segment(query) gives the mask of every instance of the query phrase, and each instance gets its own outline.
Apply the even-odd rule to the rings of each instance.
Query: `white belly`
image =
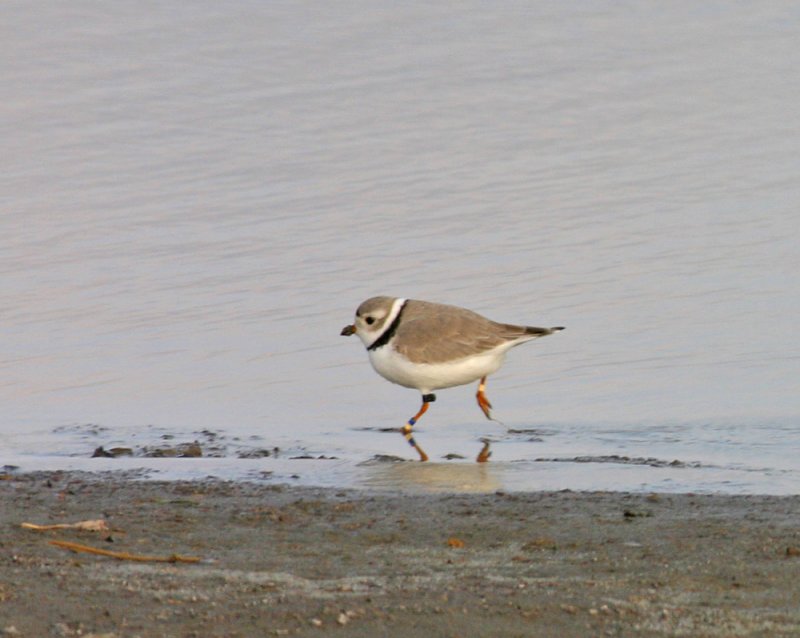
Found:
[[[503,363],[506,349],[490,351],[483,354],[446,363],[426,364],[414,364],[387,346],[374,351],[369,352],[370,361],[375,370],[382,376],[392,382],[407,387],[417,389],[424,394],[441,389],[470,383],[495,372]]]

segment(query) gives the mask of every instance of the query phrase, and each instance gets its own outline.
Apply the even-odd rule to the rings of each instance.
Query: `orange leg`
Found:
[[[401,432],[409,443],[418,453],[420,457],[420,461],[427,461],[429,457],[416,442],[412,434],[412,428],[427,410],[430,402],[435,401],[435,394],[427,394],[422,397],[423,402],[421,407],[417,414],[409,420],[407,424],[403,426]]]
[[[491,404],[485,395],[486,381],[487,376],[483,376],[479,383],[478,390],[476,394],[476,398],[479,406],[487,418],[491,420]],[[488,439],[485,438],[481,439],[483,446],[476,459],[477,462],[484,463],[488,461],[491,454],[490,448],[490,443]]]
[[[476,459],[477,463],[484,463],[488,461],[491,455],[490,446],[490,441],[486,438],[482,438],[481,441],[483,443],[483,447],[479,453]]]
[[[479,406],[487,418],[487,419],[492,420],[490,411],[492,406],[485,394],[486,380],[487,376],[484,376],[479,383],[478,390],[476,394],[476,398]]]

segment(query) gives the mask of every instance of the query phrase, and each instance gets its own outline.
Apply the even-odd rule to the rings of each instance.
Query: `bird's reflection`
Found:
[[[381,489],[393,489],[404,491],[432,493],[439,492],[483,493],[495,491],[503,487],[501,477],[502,470],[499,464],[485,463],[447,463],[425,462],[401,462],[369,464],[367,472],[363,480],[365,487]]]

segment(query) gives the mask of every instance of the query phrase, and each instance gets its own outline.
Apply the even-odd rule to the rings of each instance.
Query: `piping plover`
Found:
[[[412,428],[436,398],[434,391],[480,380],[476,397],[479,406],[487,418],[491,419],[491,405],[485,394],[486,377],[500,368],[509,349],[524,342],[560,331],[563,327],[541,328],[498,323],[469,310],[454,306],[401,298],[378,296],[365,301],[357,308],[354,324],[345,326],[341,332],[343,336],[358,335],[367,349],[372,366],[381,376],[394,383],[419,390],[422,395],[422,407],[402,429],[403,435],[419,454],[421,461],[429,459],[412,435]],[[490,455],[488,441],[484,439],[484,446],[477,458],[478,463],[487,461]]]

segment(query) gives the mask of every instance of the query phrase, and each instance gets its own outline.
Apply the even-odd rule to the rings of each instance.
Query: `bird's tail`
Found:
[[[553,327],[549,328],[533,327],[525,326],[525,334],[534,337],[546,336],[565,329],[564,327]]]

